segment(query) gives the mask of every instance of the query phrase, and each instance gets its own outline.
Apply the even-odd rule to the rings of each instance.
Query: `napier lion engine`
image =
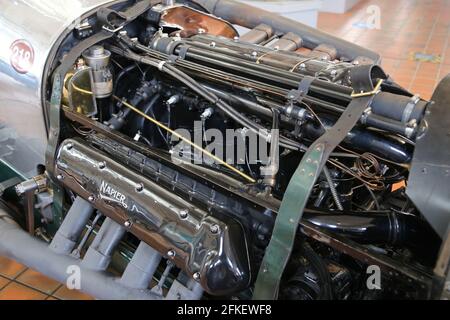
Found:
[[[2,137],[1,162],[14,169],[14,164],[32,162],[39,172],[15,168],[20,180],[9,177],[2,182],[2,212],[0,220],[0,252],[62,282],[67,279],[66,268],[76,265],[81,271],[81,289],[99,299],[205,299],[213,298],[314,300],[323,299],[440,298],[448,268],[449,184],[449,113],[445,111],[450,99],[450,78],[444,79],[429,102],[403,89],[380,66],[380,55],[285,18],[229,0],[151,1],[88,1],[90,5],[56,36],[44,60],[26,37],[12,46],[17,52],[3,77],[16,77],[20,83],[33,83],[32,69],[42,61],[43,76],[36,89],[27,91],[41,97],[46,144],[29,154],[30,141],[13,135]],[[373,289],[367,280],[371,270],[379,271],[383,286]],[[1,21],[14,18],[14,8],[7,8]],[[1,133],[16,129],[12,124],[2,123]],[[25,2],[19,1],[19,8],[31,10]],[[13,188],[20,197],[7,190]]]

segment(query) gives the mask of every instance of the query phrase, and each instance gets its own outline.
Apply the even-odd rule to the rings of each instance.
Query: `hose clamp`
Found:
[[[418,95],[414,95],[416,96],[413,96],[408,104],[407,104],[403,113],[402,119],[402,123],[407,123],[410,119],[415,107],[420,100],[420,96]]]

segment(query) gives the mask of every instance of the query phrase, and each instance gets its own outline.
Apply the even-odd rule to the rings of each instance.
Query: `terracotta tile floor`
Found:
[[[444,76],[450,73],[450,0],[366,0],[361,2],[346,14],[340,14],[320,13],[319,18],[319,29],[373,50],[381,54],[383,58],[383,67],[398,83],[414,93],[419,93],[424,99],[429,99],[438,83]],[[381,15],[381,28],[372,30],[359,27],[369,20],[371,15],[368,11],[371,5],[379,6]],[[413,57],[414,53],[433,55],[440,58],[440,63],[414,61]]]
[[[430,98],[434,89],[439,81],[450,72],[450,0],[365,0],[345,14],[320,13],[319,18],[319,28],[327,32],[376,51],[383,56],[383,68],[403,86],[426,99]],[[85,300],[93,298],[78,292],[69,290],[64,286],[24,266],[10,260],[0,257],[0,300],[24,299],[45,300]],[[381,14],[381,30],[369,30],[354,25],[366,22],[369,17],[366,9],[371,5],[379,6]],[[412,57],[414,52],[439,56],[441,61],[437,63],[415,61]]]
[[[92,298],[78,291],[70,290],[63,285],[53,280],[48,278],[41,274],[18,263],[3,257],[0,257],[0,300],[92,300]]]

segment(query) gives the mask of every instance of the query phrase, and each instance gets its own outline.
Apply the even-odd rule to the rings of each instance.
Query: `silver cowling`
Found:
[[[114,161],[95,148],[77,140],[67,140],[61,144],[58,152],[55,171],[59,179],[65,186],[92,203],[94,207],[110,218],[123,225],[133,234],[169,259],[199,282],[209,294],[225,296],[241,291],[248,286],[251,278],[247,245],[243,226],[234,220],[224,217],[218,218],[214,215],[198,208],[162,187]]]

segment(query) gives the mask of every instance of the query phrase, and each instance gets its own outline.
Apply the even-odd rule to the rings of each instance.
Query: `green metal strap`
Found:
[[[305,161],[301,163],[294,175],[286,191],[273,232],[272,239],[265,255],[260,271],[255,288],[254,300],[272,300],[277,299],[278,289],[282,275],[290,257],[300,221],[303,211],[306,206],[310,193],[309,186],[313,185],[320,173],[321,168],[320,165],[324,155],[325,145],[317,145],[311,149],[305,157]]]
[[[379,91],[385,75],[378,66],[362,66],[354,71],[352,78],[359,88],[363,87],[367,90],[354,96],[352,101],[335,125],[312,145],[305,155],[290,182],[284,196],[276,221],[271,240],[265,254],[255,286],[254,300],[273,300],[277,298],[279,285],[284,271],[288,263],[293,249],[298,227],[314,186],[331,154],[358,122],[364,112],[371,104],[374,97]],[[372,78],[373,74],[381,76],[377,86],[373,87]]]

